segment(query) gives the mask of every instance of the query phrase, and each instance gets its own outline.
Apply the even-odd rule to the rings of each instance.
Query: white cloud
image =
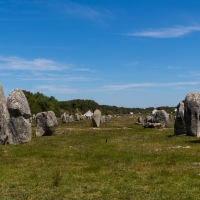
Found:
[[[70,76],[66,75],[62,76],[62,75],[55,74],[55,76],[50,76],[47,74],[44,78],[43,74],[42,76],[26,77],[22,77],[18,78],[19,80],[24,81],[55,81],[70,82],[74,81],[75,82],[83,82],[92,80],[88,77],[80,76]]]
[[[173,69],[171,70],[175,69],[179,69],[182,68],[178,66],[178,67],[173,66],[169,66],[169,67],[166,68],[169,69]]]
[[[72,88],[71,88],[67,86],[62,86],[46,85],[41,85],[36,87],[38,88],[36,89],[41,90],[45,90],[45,92],[48,91],[54,94],[75,94],[80,92],[76,89]]]
[[[42,58],[32,59],[34,60],[28,60],[18,57],[11,57],[0,56],[0,69],[13,70],[19,70],[38,71],[60,71],[64,69],[69,69],[74,65],[68,64],[70,65],[64,65],[51,60],[46,59]]]
[[[1,77],[6,76],[14,76],[12,74],[8,73],[0,73],[0,75]]]
[[[66,14],[75,18],[82,18],[86,19],[102,21],[103,17],[104,18],[114,19],[114,14],[110,11],[106,9],[102,8],[93,7],[82,4],[76,3],[71,1],[67,1],[63,3],[59,3],[56,1],[54,1],[51,3],[48,2],[48,5],[53,8],[58,10],[60,15],[60,13]]]
[[[78,68],[74,69],[74,71],[91,71],[89,69],[85,68]]]
[[[142,31],[130,33],[126,34],[129,36],[149,37],[158,38],[169,38],[180,37],[195,31],[200,31],[200,26],[177,26],[175,27],[170,28],[154,29],[150,29]]]
[[[119,90],[124,90],[133,88],[150,87],[160,87],[175,86],[192,85],[199,85],[200,83],[200,82],[196,81],[192,82],[184,82],[168,83],[140,83],[129,84],[119,85],[112,85],[104,86],[100,89],[103,90],[110,90],[114,91]]]
[[[102,87],[103,90],[123,90],[131,88],[144,87],[150,87],[155,85],[152,83],[134,83],[136,84],[131,84],[117,85],[110,85]]]
[[[64,8],[67,13],[70,14],[74,15],[88,18],[89,17],[98,17],[100,16],[99,12],[87,6],[85,6],[72,2],[71,2],[66,6],[64,7],[66,8]]]
[[[200,72],[196,71],[194,71],[189,73],[193,76],[200,76]]]
[[[139,64],[139,62],[138,61],[135,61],[131,62],[125,65],[130,66],[135,66]]]

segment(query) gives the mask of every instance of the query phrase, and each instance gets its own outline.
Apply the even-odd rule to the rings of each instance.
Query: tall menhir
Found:
[[[8,142],[12,144],[18,144],[27,142],[31,141],[31,136],[32,132],[30,120],[31,114],[30,108],[27,100],[23,92],[19,89],[14,89],[10,94],[8,97],[7,102],[7,107],[10,115],[10,119],[9,128],[11,132],[12,136],[13,137],[10,137]]]

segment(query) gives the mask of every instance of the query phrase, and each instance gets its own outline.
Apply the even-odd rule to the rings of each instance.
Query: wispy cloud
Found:
[[[135,66],[139,64],[139,62],[138,61],[135,61],[131,62],[125,65],[128,66]]]
[[[58,10],[59,12],[70,16],[76,18],[80,18],[96,20],[100,21],[104,18],[114,19],[114,14],[110,11],[106,9],[102,8],[88,6],[83,4],[76,3],[71,1],[67,1],[64,3],[59,3],[56,1],[52,1],[50,4],[48,1],[48,5],[53,8]]]
[[[160,87],[175,86],[192,85],[199,85],[200,83],[200,82],[196,81],[192,82],[184,82],[168,83],[140,83],[129,84],[119,85],[112,85],[104,86],[100,89],[103,90],[111,90],[113,91],[118,90],[124,90],[133,88],[150,87]]]
[[[81,17],[89,18],[94,17],[100,17],[100,13],[98,11],[87,6],[86,6],[72,2],[68,2],[68,3],[64,8],[65,12],[69,14]]]
[[[155,85],[152,83],[134,83],[136,84],[131,84],[117,85],[113,85],[103,86],[102,89],[105,90],[123,90],[138,87],[150,87]]]
[[[85,68],[78,68],[74,69],[74,71],[91,71],[89,69]]]
[[[22,77],[18,78],[18,80],[25,81],[57,81],[61,82],[59,81],[66,82],[83,82],[91,80],[89,77],[79,76],[68,76],[66,75],[67,76],[58,75],[53,77],[51,76],[46,75],[48,76],[43,77],[45,76],[26,77]]]
[[[62,86],[48,85],[41,85],[36,87],[38,88],[36,89],[40,90],[44,90],[48,92],[48,91],[54,94],[73,94],[78,93],[80,92],[76,89],[66,86]]]
[[[73,66],[72,64],[66,65],[61,64],[54,61],[42,58],[32,59],[34,60],[28,60],[18,57],[11,57],[0,56],[0,69],[12,70],[16,70],[41,71],[60,71],[64,69],[69,69]]]
[[[200,72],[198,71],[193,71],[189,73],[193,76],[200,76]]]
[[[167,69],[172,69],[170,70],[176,69],[180,69],[182,67],[176,66],[178,67],[174,66],[168,66]]]
[[[200,31],[200,26],[175,26],[177,27],[168,28],[154,29],[150,29],[137,32],[129,33],[125,35],[132,36],[146,37],[161,38],[171,38],[180,37],[195,31]]]

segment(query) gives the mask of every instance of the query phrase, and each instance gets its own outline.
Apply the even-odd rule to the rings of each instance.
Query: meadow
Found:
[[[60,120],[56,132],[53,136],[35,137],[35,127],[33,124],[33,137],[30,143],[19,145],[12,145],[0,146],[0,150],[1,154],[0,159],[0,199],[17,199],[21,200],[26,199],[30,200],[41,199],[53,199],[57,200],[66,199],[96,199],[109,200],[120,199],[124,200],[159,199],[168,199],[172,200],[179,199],[183,200],[196,199],[200,199],[200,139],[184,135],[176,136],[173,135],[173,127],[174,121],[172,118],[167,128],[161,129],[144,129],[143,126],[135,124],[137,117],[127,116],[111,119],[97,128],[90,127],[90,120],[86,120],[62,124]]]

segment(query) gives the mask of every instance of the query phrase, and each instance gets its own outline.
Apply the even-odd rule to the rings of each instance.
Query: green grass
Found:
[[[177,136],[173,136],[173,121],[172,119],[167,129],[145,129],[139,125],[135,125],[136,118],[126,117],[115,118],[101,125],[100,128],[94,128],[90,126],[90,120],[86,120],[64,124],[59,123],[55,135],[42,137],[34,137],[35,126],[33,129],[33,137],[31,142],[23,145],[14,145],[0,146],[0,193],[1,199],[90,199],[101,199],[105,200],[118,199],[128,200],[143,199],[188,199],[200,199],[200,140],[194,137],[190,137],[183,135]]]

